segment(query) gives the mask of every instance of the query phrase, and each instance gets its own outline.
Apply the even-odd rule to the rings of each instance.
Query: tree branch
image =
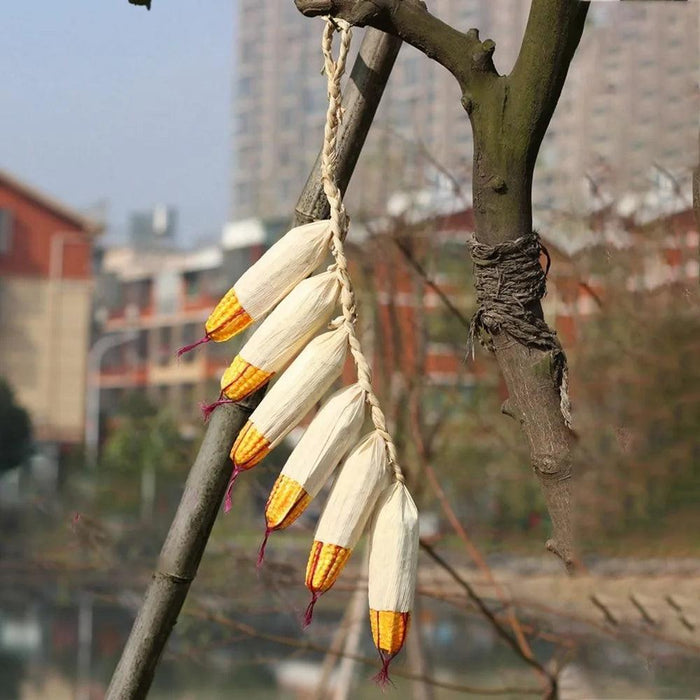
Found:
[[[420,544],[421,548],[433,561],[444,569],[465,591],[467,595],[474,603],[484,617],[489,621],[496,632],[522,661],[536,669],[547,681],[549,685],[549,690],[547,697],[556,698],[557,677],[549,672],[532,654],[527,654],[521,647],[516,638],[512,636],[466,580],[426,542],[421,540]]]
[[[213,525],[219,511],[231,470],[229,454],[236,436],[264,394],[263,389],[243,402],[219,407],[212,416],[197,457],[188,477],[180,503],[160,555],[157,567],[110,684],[106,697],[111,700],[123,700],[146,697],[161,655],[181,610],[195,576]]]
[[[526,145],[529,157],[534,165],[538,150],[560,96],[572,58],[579,43],[589,6],[588,2],[565,0],[533,0],[520,52],[508,80],[513,103],[513,108],[506,125],[512,132],[511,136],[522,145]]]
[[[340,190],[344,193],[355,167],[402,43],[398,38],[374,30],[366,33],[361,45],[344,91],[343,104],[344,114],[337,140],[338,148],[344,155],[335,166]],[[321,180],[321,154],[319,153],[295,210],[296,226],[316,220],[328,218],[330,209],[328,201],[322,189],[318,189],[317,185]]]
[[[480,242],[491,245],[532,234],[532,183],[535,162],[543,136],[557,104],[570,64],[581,37],[589,3],[570,0],[533,0],[521,50],[510,77],[498,76],[491,59],[496,46],[490,39],[481,43],[477,30],[461,33],[428,13],[423,3],[416,0],[295,0],[297,8],[308,17],[327,14],[361,26],[371,26],[400,37],[446,67],[456,78],[462,89],[462,103],[472,124],[474,140],[473,196],[476,236]],[[532,465],[546,499],[554,534],[546,547],[561,558],[570,572],[576,567],[571,489],[573,435],[560,414],[560,400],[551,354],[523,345],[503,333],[494,330],[493,339],[496,355],[510,394],[512,413],[519,416],[529,443]],[[542,318],[540,301],[530,304],[528,310]]]
[[[259,639],[305,651],[325,654],[328,650],[327,646],[286,636],[262,632],[252,626],[233,619],[222,614],[190,609],[186,614],[199,619],[212,621],[250,637]],[[474,694],[483,696],[502,695],[540,695],[541,691],[537,689],[524,687],[512,688],[505,687],[499,688],[475,687],[452,683],[417,674],[392,666],[391,673],[395,676],[413,680],[419,680],[430,684],[434,686],[467,694]],[[352,659],[364,664],[372,666],[377,665],[377,659],[357,654],[351,654],[340,651],[339,656]]]
[[[473,29],[466,33],[460,32],[428,12],[424,3],[418,0],[311,0],[295,0],[296,8],[307,17],[323,16],[327,15],[344,20],[355,26],[369,26],[399,37],[442,65],[453,74],[464,91],[475,83],[494,79],[498,76],[492,60],[495,44],[489,40],[481,43],[477,29]]]
[[[469,113],[475,141],[473,194],[476,237],[481,242],[492,245],[530,234],[532,230],[532,181],[535,162],[541,141],[559,98],[573,54],[580,40],[589,3],[569,0],[533,0],[520,54],[512,73],[487,90],[474,95]],[[576,568],[571,490],[573,435],[564,422],[560,409],[560,399],[551,354],[520,344],[502,332],[493,332],[493,340],[497,359],[508,388],[510,412],[518,417],[529,442],[532,466],[545,498],[553,527],[553,537],[547,543],[547,548],[561,558],[569,572]],[[541,304],[537,300],[527,308],[542,319]]]
[[[693,205],[698,232],[700,229],[700,135],[699,133],[698,144],[698,163],[693,173]]]

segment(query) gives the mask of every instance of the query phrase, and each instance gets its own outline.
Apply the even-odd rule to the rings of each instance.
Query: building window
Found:
[[[252,94],[253,86],[253,81],[251,77],[247,76],[239,79],[238,86],[238,90],[237,97],[242,98],[248,97]]]
[[[201,324],[187,323],[182,327],[182,345],[189,345],[195,342],[201,335]],[[190,363],[194,361],[196,353],[190,352],[184,354],[180,360],[186,363]]]
[[[9,209],[0,209],[0,254],[9,254],[12,246],[12,236],[13,220],[12,213]]]
[[[185,292],[186,300],[194,300],[198,298],[201,292],[201,275],[197,272],[188,272],[184,274]]]
[[[197,414],[197,404],[195,400],[195,385],[191,383],[182,384],[181,391],[181,409],[185,416],[192,416]]]
[[[136,342],[136,354],[139,365],[148,362],[148,330],[139,330]]]
[[[158,360],[160,365],[165,365],[169,363],[172,353],[172,329],[168,326],[160,327],[158,342]]]
[[[151,302],[151,279],[133,281],[126,285],[126,303],[135,305],[138,309],[142,310],[148,307]]]

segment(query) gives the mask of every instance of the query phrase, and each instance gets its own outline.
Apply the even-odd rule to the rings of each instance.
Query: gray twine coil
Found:
[[[505,333],[524,346],[551,353],[555,384],[560,394],[560,409],[566,425],[571,428],[571,408],[568,393],[568,368],[566,356],[556,334],[541,317],[530,311],[530,304],[541,299],[546,294],[546,279],[550,264],[549,254],[541,242],[536,231],[531,234],[491,246],[481,243],[472,237],[468,242],[473,263],[478,307],[470,323],[468,342],[468,350],[473,356],[475,342],[477,338],[482,346],[493,352],[495,348],[492,337],[494,333]],[[547,256],[547,269],[543,270],[539,260],[542,251]]]

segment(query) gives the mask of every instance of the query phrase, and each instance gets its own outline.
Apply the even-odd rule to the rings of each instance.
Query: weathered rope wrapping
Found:
[[[568,366],[566,356],[556,334],[545,321],[528,308],[532,303],[540,300],[546,294],[546,280],[550,262],[549,256],[536,231],[529,235],[490,246],[471,238],[468,242],[473,263],[478,307],[470,323],[468,342],[468,350],[473,356],[475,340],[490,351],[495,351],[492,335],[496,333],[505,333],[524,346],[551,353],[555,384],[560,393],[560,409],[567,427],[571,427],[571,409],[568,392]],[[543,270],[539,260],[543,252],[547,258],[547,269]]]

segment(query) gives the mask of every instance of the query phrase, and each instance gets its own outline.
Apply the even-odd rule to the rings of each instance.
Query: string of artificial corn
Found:
[[[326,117],[321,163],[323,188],[330,205],[331,251],[335,261],[334,268],[341,286],[340,296],[344,327],[347,331],[350,349],[357,370],[358,384],[365,392],[375,430],[374,436],[380,439],[395,484],[404,501],[411,498],[405,487],[405,478],[399,464],[396,446],[386,426],[386,420],[371,382],[371,370],[355,331],[356,307],[354,289],[348,270],[343,243],[349,224],[335,172],[337,135],[342,113],[342,98],[340,85],[350,45],[351,31],[348,23],[328,18],[323,34],[322,46],[329,101]],[[417,521],[402,518],[406,509],[399,509],[397,522],[378,538],[379,551],[388,548],[398,552],[399,569],[404,568],[409,572],[408,577],[401,577],[392,588],[394,595],[370,595],[370,604],[378,600],[383,607],[378,609],[369,608],[373,637],[383,664],[378,680],[382,682],[388,679],[387,670],[390,661],[403,645],[408,627],[416,574],[417,548]],[[347,504],[342,498],[342,488],[349,470],[345,462],[319,523],[307,566],[306,583],[313,596],[305,617],[308,623],[318,596],[332,586],[348,558],[364,524],[363,518],[370,512],[358,508],[361,500]],[[397,576],[396,565],[383,572],[375,566],[370,572],[369,589],[373,591],[372,570],[375,577]],[[332,52],[333,35],[337,29],[342,34],[338,58],[334,60]],[[391,512],[381,508],[384,517],[375,519],[375,530],[391,521]],[[368,462],[378,473],[383,471],[376,458]],[[337,524],[344,515],[346,520],[336,532],[330,523]],[[337,541],[340,531],[345,532],[346,542]],[[360,493],[373,507],[376,500]],[[352,522],[351,535],[343,530]]]

